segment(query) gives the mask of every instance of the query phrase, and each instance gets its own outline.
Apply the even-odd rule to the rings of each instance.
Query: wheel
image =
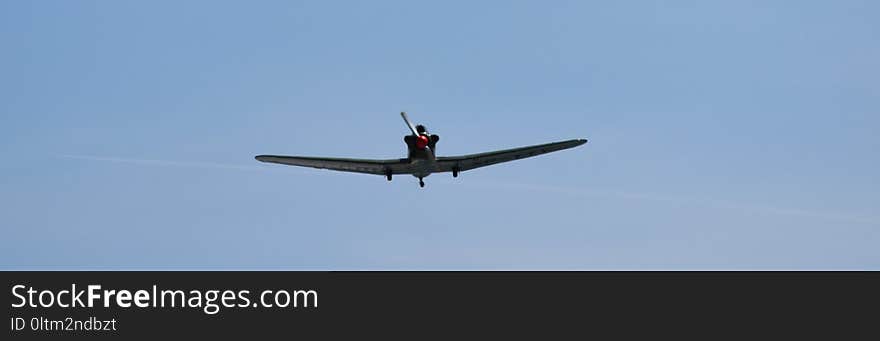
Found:
[[[452,171],[452,174],[454,178],[458,177],[459,171],[459,169],[458,168],[454,168]]]
[[[392,174],[386,174],[387,181],[392,181]]]
[[[420,179],[419,183],[420,187],[424,187],[425,185],[424,181],[420,178]]]

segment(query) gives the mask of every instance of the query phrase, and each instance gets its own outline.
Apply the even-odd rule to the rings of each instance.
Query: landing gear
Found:
[[[392,181],[392,174],[390,170],[387,170],[385,174],[386,176],[387,181]]]
[[[425,185],[424,180],[423,182],[423,178],[420,177],[419,180],[419,184],[421,188],[422,186],[422,189]]]
[[[452,174],[454,178],[458,177],[458,175],[459,171],[460,171],[458,167],[456,167],[452,169]]]

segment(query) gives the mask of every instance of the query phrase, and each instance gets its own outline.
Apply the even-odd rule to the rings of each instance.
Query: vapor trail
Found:
[[[175,161],[167,160],[145,159],[130,158],[110,157],[83,155],[73,155],[67,154],[65,155],[59,155],[59,157],[71,159],[110,162],[131,164],[151,166],[172,167],[201,168],[224,169],[251,171],[266,171],[271,169],[257,166],[249,166],[233,164],[229,164],[205,162]]]
[[[477,186],[524,190],[556,193],[579,196],[589,196],[612,197],[645,201],[667,202],[748,212],[807,218],[815,218],[842,222],[880,225],[880,218],[860,216],[833,212],[825,212],[791,208],[786,208],[705,198],[690,197],[653,193],[637,193],[608,190],[599,190],[540,185],[505,183],[492,183],[470,184]]]

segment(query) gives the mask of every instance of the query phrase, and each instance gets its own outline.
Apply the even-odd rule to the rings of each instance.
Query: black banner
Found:
[[[184,271],[40,272],[0,272],[6,293],[7,334],[15,338],[40,336],[125,337],[238,337],[271,336],[310,337],[407,335],[416,338],[440,334],[453,336],[476,331],[497,336],[515,334],[528,330],[549,333],[582,333],[609,332],[617,335],[694,330],[708,327],[729,332],[766,326],[782,332],[833,325],[851,330],[873,326],[878,320],[880,273],[872,272],[267,272],[233,271],[214,272]]]

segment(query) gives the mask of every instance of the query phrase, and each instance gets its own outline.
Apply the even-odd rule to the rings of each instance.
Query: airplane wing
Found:
[[[587,139],[574,139],[565,141],[544,144],[524,147],[468,155],[437,158],[437,167],[436,172],[447,172],[456,169],[459,171],[463,171],[491,165],[535,156],[561,150],[572,148],[586,143]]]
[[[393,174],[406,174],[410,173],[410,166],[406,159],[393,159],[383,160],[361,159],[335,158],[313,157],[288,156],[268,155],[260,155],[255,157],[257,161],[297,166],[310,167],[314,168],[350,172],[381,175],[385,175],[388,170]]]

